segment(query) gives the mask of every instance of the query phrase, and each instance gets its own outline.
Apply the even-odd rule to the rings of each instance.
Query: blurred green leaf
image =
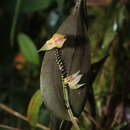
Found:
[[[29,103],[27,112],[27,116],[29,121],[31,125],[31,126],[36,127],[36,125],[38,121],[39,114],[40,108],[42,104],[43,100],[42,102],[42,98],[40,90],[37,90],[33,96],[32,97]]]
[[[118,16],[117,20],[119,25],[117,26],[122,27],[123,23],[123,22],[128,15],[129,17],[129,15],[127,11],[125,6],[124,5],[122,6],[118,9],[119,11],[118,12]]]
[[[116,26],[117,26],[115,22],[114,24],[112,19],[109,24],[108,28],[107,28],[104,36],[103,45],[102,47],[104,48],[108,48],[108,47],[113,39],[116,33],[115,30],[116,30]],[[115,28],[115,29],[114,30],[114,28]]]
[[[25,34],[24,33],[20,33],[18,36],[18,42],[21,52],[27,61],[33,64],[39,64],[39,57],[37,53],[37,50],[34,43],[30,38],[31,37],[29,37]]]
[[[98,43],[102,40],[104,32],[104,26],[106,26],[106,22],[105,17],[106,14],[103,12],[105,12],[104,8],[101,8],[95,7],[91,9],[88,9],[88,13],[90,13],[93,17],[94,15],[94,20],[92,20],[88,30],[90,41],[92,45],[92,47],[94,47],[98,44],[100,44]],[[102,20],[103,19],[105,20]]]
[[[124,127],[128,125],[128,123],[126,122],[124,122],[114,128],[114,130],[119,130]]]
[[[45,9],[49,7],[52,1],[53,0],[32,0],[34,1],[30,0],[22,0],[21,7],[21,12],[32,12],[37,11],[43,9]]]
[[[56,0],[58,5],[59,10],[61,11],[63,9],[65,0]]]
[[[23,13],[32,12],[48,8],[52,2],[54,0],[32,0],[34,1],[30,0],[21,0],[20,8],[20,12]],[[4,2],[3,0],[2,7],[3,8],[4,8],[14,13],[14,9],[16,5],[17,0],[11,0],[11,3],[10,0],[5,0]]]

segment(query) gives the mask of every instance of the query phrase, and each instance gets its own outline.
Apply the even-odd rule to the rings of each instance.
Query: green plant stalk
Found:
[[[14,16],[13,17],[11,29],[10,36],[10,41],[12,47],[14,44],[14,39],[16,27],[17,22],[19,13],[20,12],[20,8],[21,0],[17,0],[14,12]]]
[[[79,125],[77,123],[78,120],[74,115],[71,108],[69,100],[68,90],[67,86],[68,88],[68,85],[64,83],[64,79],[62,79],[63,91],[64,96],[65,104],[67,108],[68,113],[71,121],[72,121],[73,124],[76,129],[76,130],[80,130]]]
[[[69,98],[68,89],[69,85],[64,82],[64,78],[65,79],[67,75],[66,74],[64,62],[63,63],[62,56],[60,54],[60,50],[58,49],[56,49],[56,54],[55,52],[56,58],[56,63],[58,66],[61,73],[61,77],[63,90],[63,94],[65,102],[65,103],[67,110],[68,113],[71,121],[76,129],[76,130],[80,130],[80,129],[77,123],[78,119],[75,117],[73,113],[70,105]]]

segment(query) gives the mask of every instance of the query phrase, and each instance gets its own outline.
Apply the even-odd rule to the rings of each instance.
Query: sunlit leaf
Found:
[[[31,39],[31,38],[26,35],[27,34],[21,33],[18,35],[18,42],[21,52],[27,61],[33,64],[39,64],[39,57],[37,53],[37,50],[34,43]]]
[[[37,90],[31,99],[28,106],[27,115],[29,121],[31,125],[31,126],[36,127],[36,125],[38,121],[39,114],[40,108],[42,104],[42,97],[40,91],[41,90]]]

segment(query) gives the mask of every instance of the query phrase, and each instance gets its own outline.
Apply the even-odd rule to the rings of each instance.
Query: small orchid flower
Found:
[[[60,33],[55,33],[50,40],[47,41],[39,51],[45,51],[50,50],[54,48],[62,48],[64,43],[66,40],[65,35],[59,34]]]
[[[65,78],[64,81],[65,84],[68,84],[71,89],[77,89],[83,86],[84,84],[85,86],[85,83],[81,84],[78,84],[81,79],[83,75],[78,73],[80,73],[80,71],[77,71],[77,72]]]

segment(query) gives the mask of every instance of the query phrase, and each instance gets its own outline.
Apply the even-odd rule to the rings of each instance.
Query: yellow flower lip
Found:
[[[55,33],[50,40],[46,41],[46,42],[43,46],[39,51],[45,51],[50,50],[54,48],[62,48],[64,44],[64,43],[66,40],[65,35],[59,34],[60,33]]]

